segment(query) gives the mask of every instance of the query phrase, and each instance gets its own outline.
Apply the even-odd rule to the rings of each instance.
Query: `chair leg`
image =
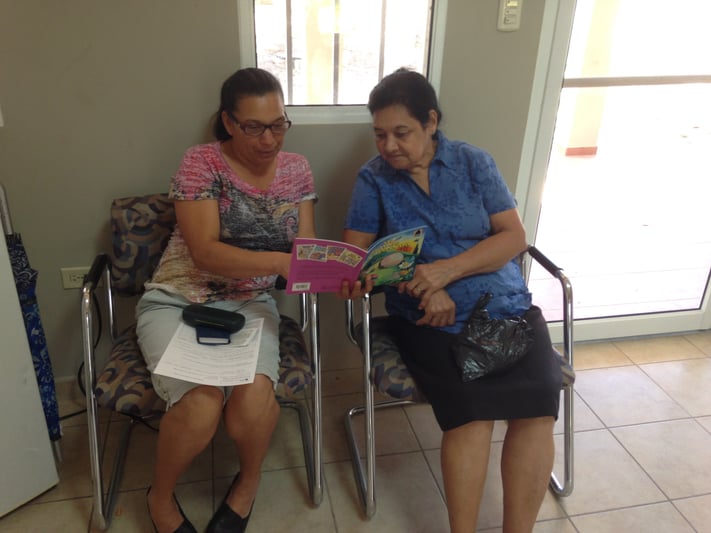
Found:
[[[573,412],[573,403],[574,397],[572,384],[563,387],[564,395],[564,463],[563,482],[561,485],[554,471],[551,475],[550,484],[551,489],[556,496],[563,497],[569,496],[572,492],[574,487],[573,474],[574,448],[573,444],[574,438],[573,423],[574,419]]]
[[[574,367],[573,360],[573,294],[571,282],[561,269],[557,266],[539,250],[534,246],[528,246],[527,251],[531,257],[561,283],[563,302],[563,358],[572,371]],[[563,385],[564,397],[564,483],[559,482],[554,472],[551,474],[550,487],[557,496],[569,496],[573,490],[573,446],[574,434],[573,423],[574,419],[573,412],[573,381]]]
[[[108,492],[104,498],[104,479],[101,466],[102,455],[100,449],[99,436],[98,405],[94,390],[96,375],[92,327],[93,321],[91,311],[91,290],[85,286],[82,291],[82,322],[84,365],[84,382],[86,394],[86,399],[90,463],[92,479],[92,488],[93,508],[91,520],[96,527],[102,530],[108,529],[111,521],[114,505],[121,479],[130,436],[135,423],[134,419],[131,419],[121,438],[110,474]]]
[[[301,402],[295,400],[279,399],[278,401],[281,407],[294,409],[298,414],[306,468],[309,494],[314,505],[317,506],[321,505],[323,495],[322,486],[322,476],[321,469],[316,467],[320,464],[320,458],[317,453],[312,433],[312,423],[306,406]]]
[[[122,476],[131,433],[135,425],[135,420],[130,418],[127,426],[122,432],[110,474],[108,490],[104,498],[104,480],[101,467],[101,454],[99,448],[98,425],[90,419],[89,428],[89,443],[93,491],[93,505],[92,522],[98,529],[105,530],[110,526],[112,515]]]
[[[312,360],[312,382],[313,396],[311,400],[311,411],[309,412],[303,402],[282,398],[278,399],[280,406],[294,409],[298,412],[310,496],[313,504],[318,507],[322,503],[323,497],[322,447],[321,378],[320,340],[318,310],[318,294],[309,294],[305,296],[302,294],[302,331],[305,331],[304,316],[308,316],[306,321],[310,326],[310,349]]]
[[[347,411],[344,420],[349,448],[360,501],[367,518],[372,518],[376,512],[375,493],[375,452],[374,429],[374,410],[415,404],[416,402],[409,400],[395,400],[374,404],[372,387],[367,387],[366,392],[366,399],[365,406],[353,407]],[[365,452],[366,462],[364,467],[353,427],[353,417],[360,414],[364,414],[365,444],[366,448]]]
[[[307,296],[309,311],[310,339],[313,368],[313,378],[312,382],[313,392],[312,403],[313,445],[313,481],[312,500],[315,506],[319,506],[323,499],[323,489],[322,454],[323,446],[322,423],[322,393],[321,370],[320,341],[320,332],[318,294],[312,293]]]

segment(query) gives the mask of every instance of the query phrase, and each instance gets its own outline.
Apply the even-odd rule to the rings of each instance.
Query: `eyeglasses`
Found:
[[[260,137],[268,128],[272,133],[272,135],[284,135],[290,128],[293,122],[287,119],[289,118],[268,125],[256,122],[253,123],[241,124],[231,112],[228,113],[233,122],[243,131],[245,135],[252,137]]]

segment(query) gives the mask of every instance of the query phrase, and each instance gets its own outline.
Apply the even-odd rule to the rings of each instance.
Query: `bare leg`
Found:
[[[218,425],[224,402],[224,394],[219,388],[205,386],[200,386],[186,393],[181,400],[171,407],[164,415],[161,420],[158,438],[156,461],[154,467],[153,480],[148,498],[150,512],[154,523],[160,532],[172,532],[180,526],[182,519],[173,497],[175,487],[180,476],[212,439]]]
[[[488,466],[491,438],[494,421],[474,421],[443,433],[441,453],[441,462],[451,533],[473,533],[475,529]]]
[[[554,417],[539,417],[535,418],[510,420],[504,442],[501,466],[504,494],[504,514],[503,533],[530,533],[533,528],[548,485],[548,481],[553,467],[554,457],[553,429]]]
[[[274,394],[273,385],[268,377],[258,374],[253,384],[235,387],[228,400],[225,410],[225,422],[227,433],[235,442],[240,464],[240,476],[238,484],[234,487],[227,499],[228,506],[243,518],[248,515],[257,492],[261,475],[261,467],[268,450],[270,440],[279,418],[280,408]]]

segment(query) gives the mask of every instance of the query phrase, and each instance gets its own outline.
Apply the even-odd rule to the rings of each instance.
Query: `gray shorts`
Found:
[[[146,292],[139,301],[136,310],[138,342],[149,370],[153,371],[178,327],[181,320],[182,309],[192,303],[180,295],[168,293],[159,289],[153,289]],[[210,302],[208,306],[231,311],[239,311],[248,320],[260,318],[264,320],[256,370],[256,374],[263,374],[270,378],[275,387],[278,380],[279,354],[279,339],[278,335],[280,318],[275,300],[268,294],[262,294],[251,300],[237,300]],[[185,393],[201,385],[152,373],[152,382],[157,394],[167,402],[167,409],[180,400]],[[233,387],[222,387],[226,400]]]

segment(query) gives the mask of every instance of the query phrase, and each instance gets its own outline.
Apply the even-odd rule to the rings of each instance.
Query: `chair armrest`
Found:
[[[351,343],[357,346],[361,345],[356,338],[356,330],[357,324],[354,315],[354,300],[349,299],[344,302],[345,308],[345,324],[347,337]],[[384,286],[377,286],[369,293],[364,295],[361,299],[361,309],[368,310],[367,312],[362,315],[371,318],[371,297],[384,292]]]
[[[562,269],[557,266],[546,256],[537,248],[532,245],[528,245],[527,251],[529,254],[534,259],[553,276],[558,277],[558,273],[560,273]]]
[[[299,314],[300,318],[299,325],[302,333],[305,333],[308,327],[309,323],[309,317],[311,313],[315,314],[316,312],[314,309],[310,314],[309,309],[309,301],[308,296],[305,292],[299,295],[299,307],[300,311]]]
[[[96,296],[97,289],[103,289],[108,316],[108,322],[110,336],[112,343],[117,337],[117,325],[115,319],[114,294],[112,289],[111,272],[111,260],[107,254],[98,254],[95,258],[84,280],[82,291],[81,305],[82,325],[84,332],[84,336],[92,336],[91,329],[94,323],[94,312],[97,311],[99,317],[101,316],[97,307],[98,303]]]
[[[309,302],[307,293],[301,293],[299,296],[299,305],[300,317],[299,324],[302,334],[306,332],[309,322]],[[287,280],[283,276],[279,275],[275,282],[275,289],[279,291],[284,291],[287,286]]]
[[[346,334],[349,341],[354,345],[358,345],[358,344],[355,338],[355,320],[353,312],[354,307],[353,300],[349,299],[344,301],[345,311],[345,320]]]
[[[84,285],[89,290],[94,290],[99,284],[101,277],[104,273],[105,270],[110,263],[109,258],[107,254],[98,254],[95,258],[87,274],[84,279]]]
[[[99,254],[95,258],[89,271],[84,280],[81,299],[81,315],[83,346],[83,358],[84,364],[85,386],[85,391],[93,391],[95,381],[96,369],[96,362],[93,330],[95,319],[93,310],[93,306],[95,295],[95,291],[99,285],[102,275],[109,272],[110,260],[106,254]],[[105,283],[108,294],[110,292],[108,284]],[[88,398],[94,394],[87,394]]]
[[[573,369],[573,300],[572,285],[569,279],[558,266],[533,245],[530,245],[527,249],[528,254],[547,271],[560,282],[562,290],[563,300],[563,356],[566,362]]]
[[[348,339],[352,344],[361,348],[365,345],[365,338],[362,343],[358,341],[356,330],[359,323],[356,320],[354,313],[354,299],[348,299],[344,301],[345,309],[345,320],[346,334]],[[362,313],[361,322],[365,320],[370,320],[371,316],[370,311],[365,312],[366,309],[370,310],[371,306],[371,294],[365,294],[361,299],[361,307]],[[369,327],[361,330],[361,335],[369,331]]]

